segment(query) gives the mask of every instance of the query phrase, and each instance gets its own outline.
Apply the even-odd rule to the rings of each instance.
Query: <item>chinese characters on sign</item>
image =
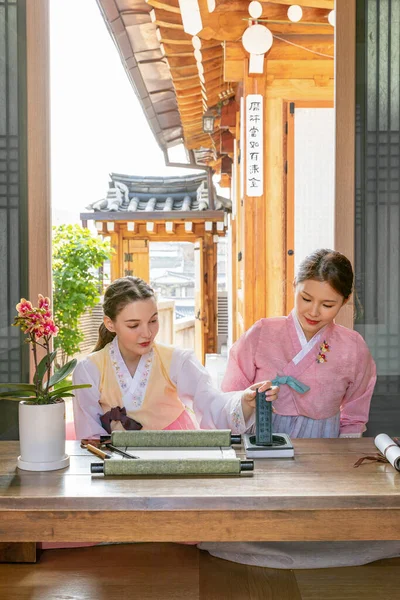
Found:
[[[246,96],[246,192],[247,196],[262,196],[263,192],[263,100],[262,95],[254,94]]]

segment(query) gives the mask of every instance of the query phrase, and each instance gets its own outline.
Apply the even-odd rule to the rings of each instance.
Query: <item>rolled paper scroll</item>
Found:
[[[375,437],[374,441],[377,448],[381,452],[397,471],[400,471],[400,446],[391,438],[386,434],[382,433]]]
[[[132,475],[136,476],[147,475],[159,476],[176,475],[239,475],[241,471],[245,471],[253,470],[254,462],[247,460],[241,460],[237,458],[230,459],[188,459],[182,460],[178,459],[160,460],[156,459],[120,460],[109,460],[102,463],[91,463],[91,473],[103,473],[107,476],[122,475]]]
[[[231,436],[231,430],[141,430],[139,431],[116,431],[112,432],[112,443],[114,446],[137,447],[229,447],[233,443],[238,443],[235,439],[239,436]]]

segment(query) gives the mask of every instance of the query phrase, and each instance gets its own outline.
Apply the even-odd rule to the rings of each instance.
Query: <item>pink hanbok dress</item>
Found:
[[[233,389],[243,389],[254,383],[266,379],[283,381],[289,376],[310,389],[301,394],[286,383],[281,383],[278,399],[274,402],[273,431],[287,433],[293,438],[315,438],[360,437],[365,430],[368,419],[371,398],[376,380],[375,365],[364,339],[356,332],[332,323],[320,331],[308,343],[294,311],[287,317],[260,320],[241,337],[232,347],[222,387],[225,391]],[[203,543],[198,546],[221,558],[245,564],[275,568],[291,569],[335,567],[361,565],[380,559],[394,557],[400,555],[400,541],[384,541],[350,542],[274,542]]]

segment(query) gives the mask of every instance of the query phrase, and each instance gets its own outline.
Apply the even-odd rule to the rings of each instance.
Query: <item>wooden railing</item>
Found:
[[[182,348],[195,350],[195,319],[191,317],[188,317],[175,321],[175,345]]]
[[[175,320],[174,316],[175,310],[173,300],[160,300],[158,303],[158,308],[160,328],[157,339],[160,343],[175,345],[183,348],[194,349],[194,343],[195,322],[194,318],[186,318]]]
[[[175,304],[173,300],[159,300],[157,303],[158,308],[159,324],[159,332],[157,336],[157,341],[161,343],[166,344],[173,345],[175,342],[174,324],[174,320]]]

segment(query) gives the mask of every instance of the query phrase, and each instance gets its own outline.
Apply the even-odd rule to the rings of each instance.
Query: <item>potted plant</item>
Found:
[[[0,388],[7,388],[7,391],[0,392],[0,398],[19,401],[19,421],[20,455],[18,459],[18,467],[25,470],[40,471],[60,469],[69,465],[69,457],[65,452],[65,407],[64,398],[73,397],[72,390],[92,386],[88,385],[73,385],[68,382],[62,383],[72,372],[78,362],[74,358],[58,370],[54,370],[55,351],[51,351],[51,339],[57,335],[58,329],[53,319],[49,298],[39,295],[37,308],[23,297],[16,307],[17,313],[13,325],[19,327],[26,336],[26,340],[31,346],[35,368],[33,383],[1,383]],[[39,347],[45,355],[39,360]]]

